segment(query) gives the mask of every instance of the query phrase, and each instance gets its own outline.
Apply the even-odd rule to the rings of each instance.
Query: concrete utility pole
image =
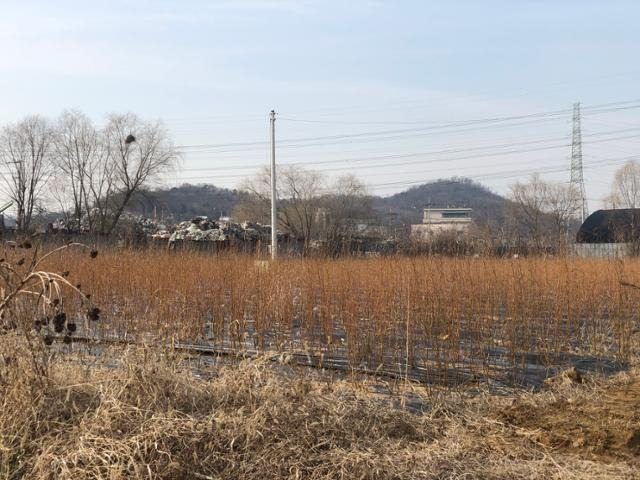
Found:
[[[271,256],[272,260],[275,260],[277,256],[277,205],[276,175],[275,152],[275,111],[271,109],[270,116],[270,143],[271,165]]]

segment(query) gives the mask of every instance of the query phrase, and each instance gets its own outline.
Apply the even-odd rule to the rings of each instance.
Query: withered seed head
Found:
[[[101,311],[98,307],[92,307],[87,311],[87,315],[89,319],[95,321],[99,320]]]
[[[66,313],[62,312],[61,312],[54,316],[53,322],[54,324],[54,331],[57,333],[62,333],[66,319]]]

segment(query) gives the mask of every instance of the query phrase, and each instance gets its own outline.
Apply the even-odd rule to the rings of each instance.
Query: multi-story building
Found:
[[[446,232],[450,232],[461,235],[467,232],[472,222],[471,216],[472,208],[434,208],[430,207],[424,209],[423,223],[411,225],[411,234],[414,239],[421,240],[427,240],[436,235]]]

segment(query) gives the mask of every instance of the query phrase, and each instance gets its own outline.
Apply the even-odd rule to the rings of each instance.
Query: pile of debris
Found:
[[[76,218],[67,217],[59,218],[52,222],[49,226],[49,230],[54,232],[77,233],[83,233],[89,231],[89,224],[87,216],[85,214],[79,224]]]
[[[139,235],[144,236],[152,236],[162,232],[168,232],[168,227],[164,224],[143,216],[124,212],[119,219],[119,228],[134,232]]]
[[[140,215],[124,212],[119,219],[118,226],[114,232],[120,238],[139,240],[150,239],[156,242],[166,242],[171,247],[179,243],[204,242],[226,243],[228,244],[239,243],[246,244],[270,241],[271,227],[252,222],[235,223],[226,218],[215,221],[205,216],[200,216],[188,221],[181,222],[171,227]],[[55,232],[76,233],[89,233],[89,223],[84,216],[80,225],[72,219],[59,219],[51,225],[50,229]],[[282,233],[277,235],[282,241]]]
[[[127,212],[123,212],[118,219],[118,224],[115,230],[117,234],[134,234],[141,237],[146,236],[152,236],[162,232],[168,232],[168,227],[163,223],[158,222],[143,216]],[[99,211],[93,208],[88,215],[84,214],[79,223],[77,218],[67,217],[60,218],[56,220],[50,225],[49,230],[54,232],[71,233],[90,233],[92,224],[96,228],[100,221]],[[113,216],[112,211],[107,214]],[[107,218],[108,221],[112,221],[112,218]]]
[[[247,242],[266,241],[270,238],[271,228],[257,223],[249,222],[245,222],[239,224],[228,221],[214,221],[205,216],[201,216],[188,221],[181,222],[174,227],[171,232],[165,230],[159,231],[151,236],[155,239],[166,239],[170,245],[183,241],[202,242],[220,242],[233,241]]]

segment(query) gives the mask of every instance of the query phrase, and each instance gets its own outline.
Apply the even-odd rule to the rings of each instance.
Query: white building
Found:
[[[411,225],[411,237],[417,240],[427,240],[436,235],[446,232],[452,232],[458,235],[461,235],[467,232],[472,222],[471,216],[472,208],[424,208],[423,223]]]

